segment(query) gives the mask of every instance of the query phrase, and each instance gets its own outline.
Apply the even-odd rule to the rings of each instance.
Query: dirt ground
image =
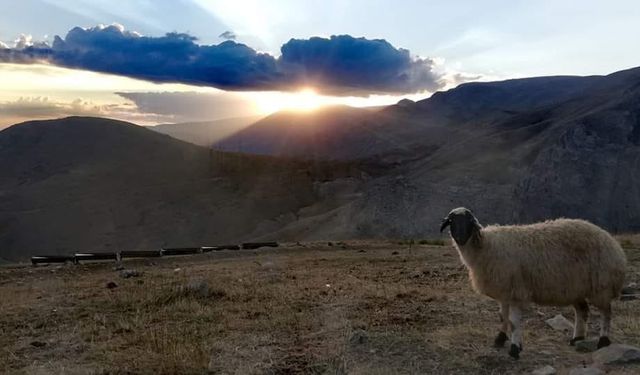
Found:
[[[143,273],[138,277],[122,278],[112,263],[33,267],[0,267],[0,372],[15,374],[214,373],[243,374],[261,373],[274,374],[313,373],[387,374],[404,373],[441,374],[522,374],[550,364],[562,374],[574,367],[592,362],[590,354],[579,353],[567,344],[571,333],[554,331],[543,321],[560,313],[573,320],[571,308],[531,307],[525,314],[524,350],[519,361],[509,358],[505,349],[494,349],[491,345],[499,325],[497,303],[470,290],[469,279],[452,246],[412,245],[389,242],[355,242],[287,244],[277,249],[226,251],[190,256],[124,261],[123,266]],[[640,346],[640,300],[615,302],[612,341]],[[628,282],[640,282],[640,249],[627,248],[629,265]],[[640,373],[640,366],[608,369],[608,374]],[[596,336],[597,318],[594,311],[589,335]]]

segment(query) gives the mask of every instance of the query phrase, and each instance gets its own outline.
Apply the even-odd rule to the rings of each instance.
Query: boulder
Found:
[[[597,350],[598,339],[590,339],[586,340],[582,340],[575,343],[575,347],[576,351],[580,352],[585,353],[593,352]]]
[[[573,324],[566,318],[563,315],[559,314],[551,318],[546,320],[546,323],[550,326],[555,330],[562,331],[569,331],[573,330]]]
[[[577,367],[579,368],[574,368],[570,370],[569,375],[604,375],[605,373],[601,370],[595,367]]]
[[[593,353],[593,359],[594,363],[606,365],[619,364],[640,363],[640,348],[628,345],[618,344],[612,344],[612,345],[602,348]]]
[[[553,367],[549,365],[546,365],[546,366],[539,368],[531,372],[533,373],[530,374],[535,375],[553,375],[557,373],[556,369]]]

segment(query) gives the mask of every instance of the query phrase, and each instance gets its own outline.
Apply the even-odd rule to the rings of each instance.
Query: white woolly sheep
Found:
[[[559,306],[573,306],[575,311],[575,324],[571,344],[584,339],[589,311],[588,303],[597,307],[602,316],[598,349],[610,344],[611,301],[620,295],[624,279],[626,257],[620,245],[609,233],[597,226],[584,220],[570,219],[558,219],[529,225],[493,226],[482,227],[471,211],[463,207],[452,210],[443,220],[440,232],[450,225],[450,233],[462,261],[468,269],[473,289],[498,301],[500,305],[501,328],[494,342],[495,347],[502,347],[507,340],[508,322],[511,322],[511,343],[509,355],[517,359],[522,349],[522,330],[521,321],[522,309],[532,302],[540,305]]]

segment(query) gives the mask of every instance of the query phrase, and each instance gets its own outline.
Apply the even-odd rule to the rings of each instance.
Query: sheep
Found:
[[[551,306],[573,306],[575,313],[575,322],[571,345],[585,338],[587,321],[589,313],[589,303],[597,307],[601,314],[600,334],[597,347],[601,348],[610,344],[611,301],[620,295],[625,275],[626,257],[620,245],[608,232],[593,224],[579,219],[557,219],[529,225],[493,226],[483,227],[470,210],[462,207],[452,210],[442,221],[440,232],[449,226],[450,233],[461,260],[468,270],[473,289],[499,302],[501,326],[494,343],[494,347],[503,347],[508,338],[507,333],[511,322],[511,342],[509,355],[517,360],[522,349],[522,328],[521,321],[522,311],[530,303]]]

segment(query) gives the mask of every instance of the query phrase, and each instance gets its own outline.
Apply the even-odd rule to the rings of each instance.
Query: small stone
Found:
[[[400,253],[398,251],[394,251],[390,254],[393,255],[397,255]]]
[[[185,285],[180,288],[182,293],[185,294],[192,295],[197,297],[204,298],[208,297],[210,294],[209,286],[207,282],[203,280],[192,280]]]
[[[543,350],[539,352],[541,353],[539,354],[548,355],[552,355],[552,352],[547,350]]]
[[[612,344],[612,345],[602,348],[593,353],[593,361],[596,363],[605,365],[610,364],[619,364],[640,363],[640,348],[634,347],[629,345],[617,344]]]
[[[640,298],[640,293],[638,294],[623,294],[620,296],[620,300],[622,301],[626,301],[635,300]]]
[[[350,342],[353,344],[357,344],[360,345],[366,343],[368,340],[368,335],[366,331],[362,329],[356,329],[352,334],[350,338]]]
[[[125,278],[137,277],[141,276],[141,273],[139,271],[131,269],[124,269],[119,272],[120,277]]]
[[[563,331],[569,331],[573,330],[573,324],[566,318],[563,315],[559,314],[551,318],[546,320],[546,323],[554,329],[556,330]]]
[[[115,282],[111,281],[107,283],[106,286],[109,289],[113,289],[118,287],[118,286]]]
[[[593,352],[597,350],[597,347],[598,339],[589,339],[587,340],[582,340],[578,341],[575,343],[575,347],[576,351],[584,353]]]
[[[577,367],[579,368],[574,368],[570,370],[569,375],[601,375],[605,374],[603,371],[595,367]]]
[[[47,343],[42,341],[32,341],[30,344],[30,345],[38,348],[43,347],[47,345]]]
[[[533,373],[530,374],[535,375],[551,375],[556,374],[556,369],[553,367],[549,365],[546,365],[546,366],[539,368],[531,372]]]
[[[181,268],[176,268],[172,271],[176,272],[180,272],[181,270]]]

